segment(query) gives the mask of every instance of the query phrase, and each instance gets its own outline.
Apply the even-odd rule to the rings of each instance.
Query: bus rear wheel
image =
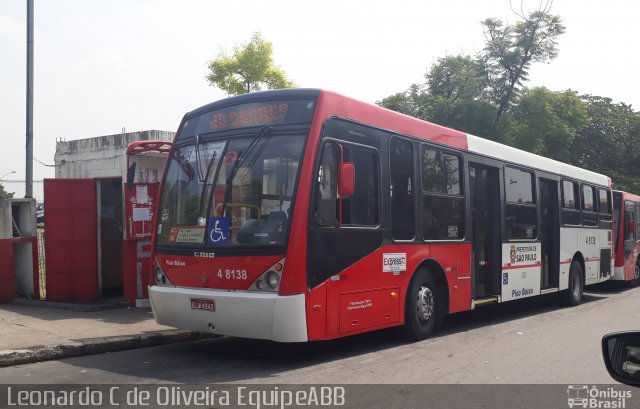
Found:
[[[428,270],[422,269],[415,273],[410,283],[405,302],[405,323],[402,329],[403,336],[407,339],[412,340],[423,340],[429,337],[440,324],[443,314],[443,299],[441,290],[437,285],[433,276]]]
[[[568,288],[565,292],[564,297],[565,304],[569,306],[576,306],[580,304],[582,299],[584,288],[584,276],[583,271],[581,265],[578,261],[574,260],[570,267]]]
[[[634,278],[632,280],[628,281],[628,285],[631,287],[635,287],[640,286],[640,264],[636,262],[634,274]]]

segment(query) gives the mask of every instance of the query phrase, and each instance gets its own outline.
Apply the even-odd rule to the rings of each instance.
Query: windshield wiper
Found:
[[[206,218],[207,208],[204,207],[205,198],[209,198],[211,194],[210,190],[213,184],[213,180],[211,183],[207,183],[209,180],[213,165],[215,162],[218,152],[214,151],[207,167],[206,173],[203,181],[205,184],[202,194],[200,198],[200,218]]]
[[[244,163],[246,159],[250,157],[252,152],[259,142],[261,140],[271,131],[271,126],[264,126],[260,131],[256,137],[251,141],[244,154],[241,151],[233,165],[225,184],[226,185],[224,198],[221,215],[224,217],[225,212],[229,197],[231,189],[232,182],[240,167]]]
[[[206,180],[206,176],[203,177],[202,173],[200,157],[200,139],[199,134],[195,133],[195,152],[197,169],[198,177],[198,183],[202,183]]]

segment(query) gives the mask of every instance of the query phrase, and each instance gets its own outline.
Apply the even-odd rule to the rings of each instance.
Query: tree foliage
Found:
[[[525,89],[513,111],[512,120],[512,127],[509,132],[514,146],[530,152],[562,161],[569,161],[571,157],[571,149],[577,134],[590,123],[586,105],[575,92],[569,90],[562,92],[553,92],[544,87],[538,87],[531,89]]]
[[[406,90],[383,99],[377,103],[387,108],[545,156],[608,175],[613,179],[616,188],[640,194],[640,114],[624,103],[617,103],[606,97],[579,94],[570,90],[555,92],[543,87],[526,88],[531,64],[551,61],[559,54],[557,39],[565,30],[560,18],[550,13],[552,4],[550,0],[539,9],[530,13],[514,12],[519,20],[512,24],[505,24],[500,19],[490,18],[481,22],[485,36],[485,46],[477,56],[446,56],[438,59],[428,68],[424,84],[413,84]]]
[[[424,84],[414,84],[406,91],[384,99],[378,103],[388,108],[493,140],[513,145],[536,153],[547,154],[559,159],[569,157],[569,148],[575,135],[587,123],[585,108],[573,91],[554,93],[544,88],[528,90],[521,96],[524,85],[528,80],[529,69],[533,63],[551,60],[558,55],[557,39],[565,30],[559,16],[550,14],[552,2],[550,0],[539,9],[529,13],[513,11],[519,20],[512,24],[506,24],[495,18],[488,18],[481,23],[485,34],[485,46],[479,54],[473,57],[461,55],[438,58],[427,71]],[[563,112],[565,108],[572,111]]]
[[[545,6],[528,14],[521,12],[516,14],[521,20],[512,25],[506,25],[500,19],[488,18],[482,22],[485,38],[485,49],[480,53],[479,58],[486,71],[489,97],[496,110],[496,120],[497,122],[517,98],[521,87],[528,79],[528,75],[531,64],[535,62],[546,62],[555,58],[558,53],[557,38],[566,31],[559,16],[550,14],[552,1],[548,0]]]
[[[222,53],[208,65],[210,72],[206,77],[210,84],[223,90],[229,95],[237,95],[266,89],[294,88],[294,83],[287,78],[284,71],[274,64],[273,57],[273,47],[272,43],[263,39],[260,33],[256,31],[249,42],[239,47],[235,47],[232,56]]]
[[[4,186],[0,183],[0,198],[13,198],[14,193],[10,193],[5,190]]]
[[[586,104],[588,114],[591,119],[589,124],[577,134],[572,147],[571,162],[578,166],[609,175],[613,180],[616,188],[640,193],[640,148],[638,144],[640,137],[640,112],[635,112],[630,105],[623,103],[615,103],[609,98],[584,94],[581,98]]]

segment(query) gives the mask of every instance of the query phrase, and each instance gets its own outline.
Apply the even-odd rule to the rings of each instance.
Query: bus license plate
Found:
[[[204,299],[193,299],[193,298],[189,301],[191,301],[191,309],[196,310],[202,310],[214,312],[215,310],[215,302],[214,300]]]

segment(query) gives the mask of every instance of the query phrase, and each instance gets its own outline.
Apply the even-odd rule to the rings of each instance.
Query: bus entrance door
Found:
[[[551,288],[558,288],[559,284],[559,265],[560,261],[559,257],[559,233],[558,182],[552,180],[540,178],[539,181],[540,197],[541,227],[540,237],[542,242],[542,281],[541,285],[542,289]]]
[[[473,298],[479,298],[500,295],[501,243],[500,201],[499,174],[497,168],[481,166],[474,164],[469,164],[470,182],[471,216],[473,230],[473,256],[472,270]]]

